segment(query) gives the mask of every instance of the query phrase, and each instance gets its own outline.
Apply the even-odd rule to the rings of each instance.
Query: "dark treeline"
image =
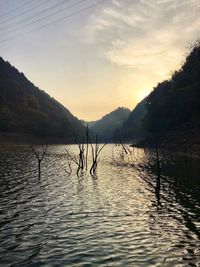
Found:
[[[43,91],[36,87],[21,73],[7,62],[0,58],[0,133],[16,133],[31,134],[35,136],[44,138],[51,137],[53,141],[55,136],[57,139],[62,138],[68,142],[73,142],[74,135],[81,137],[84,135],[84,128],[81,122],[75,117],[64,107],[58,102]]]
[[[170,79],[158,84],[154,89],[133,111],[122,129],[118,130],[115,137],[119,138],[121,134],[124,139],[127,139],[140,141],[140,145],[155,145],[155,138],[161,138],[162,142],[167,144],[171,143],[179,147],[185,144],[189,147],[200,143],[200,40],[193,45],[193,46],[184,63],[180,69],[174,72]],[[145,141],[141,143],[140,137],[143,137]]]
[[[196,138],[198,136],[200,127],[200,42],[197,42],[190,53],[186,58],[185,62],[179,71],[174,72],[170,80],[165,81],[159,84],[151,93],[146,100],[147,111],[148,111],[144,121],[144,124],[147,128],[150,134],[157,135],[168,138],[172,137],[177,140],[178,138],[185,142],[189,141],[188,139],[193,134]]]

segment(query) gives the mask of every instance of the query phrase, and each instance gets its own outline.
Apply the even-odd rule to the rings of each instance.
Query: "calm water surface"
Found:
[[[50,146],[42,166],[42,176],[38,179],[36,158],[27,147],[0,148],[0,266],[121,266],[180,266],[200,266],[200,159],[189,159],[180,156],[176,159],[170,157],[163,168],[161,183],[160,202],[157,201],[155,194],[156,171],[153,159],[153,152],[147,154],[142,150],[134,149],[133,154],[128,156],[121,153],[121,148],[108,145],[102,152],[96,178],[86,174],[78,178],[75,171],[70,177],[65,171],[67,164],[64,146]],[[69,146],[70,151],[75,151],[75,146]]]

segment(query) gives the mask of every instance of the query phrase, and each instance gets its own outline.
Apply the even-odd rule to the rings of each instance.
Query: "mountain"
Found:
[[[73,116],[71,112],[63,106],[57,101],[46,93],[38,88],[25,77],[23,73],[21,73],[9,63],[0,58],[0,132],[2,137],[15,135],[17,136],[22,135],[24,139],[26,135],[32,138],[40,138],[44,140],[49,140],[59,142],[59,140],[66,142],[73,142],[74,135],[77,136],[82,136],[84,132],[84,128],[82,123],[77,118]]]
[[[112,141],[113,137],[113,133],[114,133],[116,129],[120,128],[125,120],[127,119],[130,114],[130,110],[126,108],[122,107],[119,107],[119,108],[104,116],[99,120],[94,123],[90,124],[90,130],[99,135],[100,137],[101,135],[102,140],[107,141]]]
[[[173,74],[170,79],[159,83],[145,99],[146,113],[143,119],[143,126],[146,132],[145,140],[140,144],[144,145],[155,145],[156,140],[157,140],[164,145],[172,146],[176,150],[182,149],[189,150],[200,150],[200,41],[194,45],[180,69]],[[131,125],[134,129],[135,124]]]
[[[134,143],[139,141],[143,139],[146,135],[146,131],[143,124],[143,121],[147,112],[146,103],[146,98],[136,105],[136,106],[133,110],[129,115],[127,119],[120,128],[115,131],[114,134],[114,139],[119,142],[123,140],[130,141]]]
[[[89,121],[81,120],[82,124],[86,127],[88,126],[88,128],[90,128],[97,122],[95,121]]]

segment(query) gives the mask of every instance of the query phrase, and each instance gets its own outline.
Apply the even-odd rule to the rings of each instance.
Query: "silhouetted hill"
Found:
[[[139,103],[137,105],[134,109],[130,114],[127,120],[123,123],[122,127],[116,130],[114,134],[114,139],[119,142],[122,140],[130,141],[135,143],[143,139],[146,135],[146,131],[144,128],[143,121],[147,111],[146,104],[146,98]]]
[[[103,117],[90,126],[90,128],[94,133],[100,135],[103,141],[109,141],[113,140],[113,134],[115,130],[121,127],[125,120],[127,120],[127,119],[130,114],[130,110],[126,108],[120,107],[108,114]]]
[[[96,122],[97,121],[89,121],[81,120],[84,126],[87,127],[88,125],[89,128],[93,126]]]
[[[181,70],[175,72],[170,79],[158,84],[146,99],[146,104],[147,112],[144,119],[144,125],[148,133],[146,140],[146,144],[155,144],[155,139],[159,138],[161,143],[170,144],[178,149],[179,148],[191,149],[199,146],[200,142],[200,42],[197,42],[193,47],[193,48],[186,58],[185,62],[180,69]]]
[[[21,134],[29,136],[33,136],[45,139],[51,139],[52,141],[61,139],[66,142],[73,142],[73,135],[83,136],[84,128],[81,122],[71,114],[69,110],[68,110],[58,102],[43,91],[38,88],[25,77],[23,73],[21,73],[7,62],[0,58],[0,132],[5,138],[6,132],[10,136],[14,133],[18,135]]]

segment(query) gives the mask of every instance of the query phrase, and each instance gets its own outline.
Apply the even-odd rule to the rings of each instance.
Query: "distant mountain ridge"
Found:
[[[131,112],[128,108],[120,107],[115,110],[104,116],[99,120],[89,125],[91,131],[92,130],[96,135],[97,133],[100,137],[101,135],[102,140],[107,141],[112,141],[113,139],[113,135],[116,130],[122,126],[122,125],[127,119]]]
[[[146,103],[146,98],[136,105],[136,106],[133,110],[129,115],[126,121],[125,120],[121,127],[117,129],[114,133],[114,140],[118,142],[125,141],[134,142],[132,143],[137,142],[143,139],[146,135],[146,131],[144,128],[143,121],[147,112]]]
[[[0,133],[6,133],[10,134],[12,133],[33,135],[34,136],[44,138],[50,138],[53,140],[61,138],[66,142],[73,142],[74,136],[82,136],[84,132],[84,128],[82,123],[77,118],[72,115],[72,113],[61,104],[42,90],[41,90],[28,80],[23,73],[20,73],[17,69],[0,57]]]

